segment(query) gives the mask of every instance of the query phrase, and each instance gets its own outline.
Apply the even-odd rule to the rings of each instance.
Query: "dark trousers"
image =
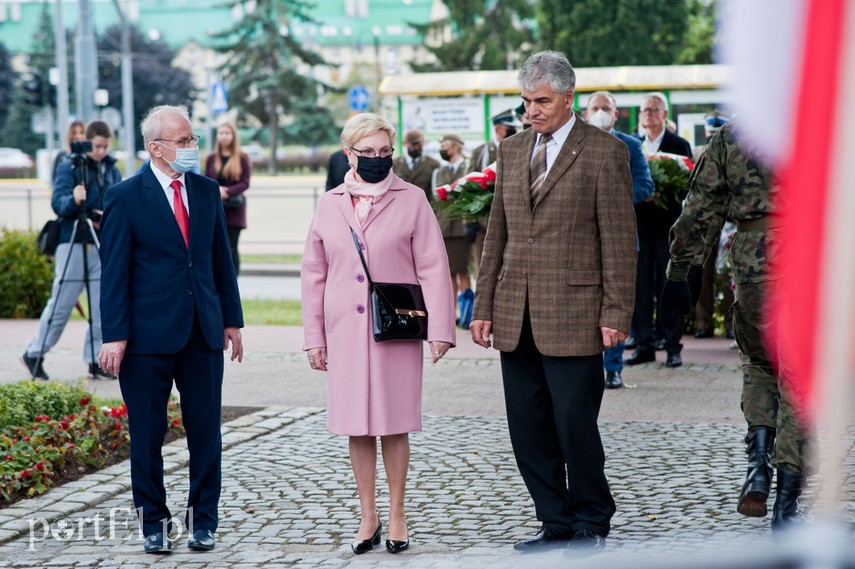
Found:
[[[682,324],[671,329],[667,329],[658,322],[654,323],[654,313],[664,285],[666,268],[670,257],[667,239],[656,239],[646,238],[639,240],[635,305],[632,320],[632,326],[637,342],[637,350],[642,351],[655,351],[656,327],[660,328],[665,342],[665,349],[668,354],[681,352]]]
[[[123,398],[128,408],[130,440],[132,494],[135,508],[140,511],[143,534],[147,536],[171,527],[171,515],[167,505],[163,476],[162,448],[167,430],[167,402],[174,382],[180,394],[182,421],[187,433],[190,483],[185,525],[189,525],[192,516],[193,530],[216,530],[218,525],[218,505],[221,487],[221,434],[220,430],[223,365],[223,351],[210,349],[205,342],[198,320],[194,318],[194,326],[186,346],[178,354],[140,355],[126,354],[121,365],[119,381]]]
[[[238,252],[238,246],[239,236],[243,228],[231,226],[227,226],[227,232],[230,245],[230,249],[236,275],[239,275],[240,269],[240,260]]]
[[[535,504],[537,518],[547,527],[563,532],[587,529],[605,537],[609,532],[611,518],[615,511],[615,504],[604,473],[605,456],[597,424],[597,420],[604,389],[602,355],[575,357],[552,357],[541,355],[533,339],[528,311],[526,311],[519,346],[512,352],[500,352],[510,437],[519,470]]]
[[[714,312],[716,295],[715,279],[716,275],[716,265],[718,253],[718,247],[714,246],[703,267],[702,289],[695,310],[697,329],[707,331],[714,332],[715,328]],[[730,286],[725,286],[722,292],[724,297],[722,307],[724,318],[724,324],[726,331],[733,331],[731,306],[734,300],[734,294]]]

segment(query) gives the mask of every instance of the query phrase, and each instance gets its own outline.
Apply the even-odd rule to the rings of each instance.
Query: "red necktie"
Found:
[[[174,210],[177,223],[185,241],[185,245],[189,247],[189,216],[183,201],[181,191],[181,182],[177,180],[173,180],[170,185],[174,190]]]

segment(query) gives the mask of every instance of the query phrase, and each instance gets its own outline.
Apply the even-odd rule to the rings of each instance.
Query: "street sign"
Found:
[[[365,86],[357,84],[353,86],[348,90],[347,97],[350,108],[358,112],[362,112],[368,109],[370,102],[370,95]]]
[[[227,89],[225,83],[220,81],[212,84],[210,96],[210,108],[212,113],[222,113],[228,111],[228,106]]]

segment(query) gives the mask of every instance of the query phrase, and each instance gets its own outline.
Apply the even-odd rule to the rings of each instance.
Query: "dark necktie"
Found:
[[[547,174],[546,148],[547,144],[552,138],[550,134],[543,134],[530,164],[530,191],[532,204],[534,204]]]
[[[173,202],[176,221],[185,241],[185,245],[189,247],[189,216],[186,208],[184,204],[181,192],[181,182],[177,180],[173,180],[170,185],[174,191],[174,197]]]

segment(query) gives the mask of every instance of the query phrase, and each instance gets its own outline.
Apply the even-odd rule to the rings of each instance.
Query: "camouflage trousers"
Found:
[[[735,303],[733,307],[733,326],[740,353],[740,367],[743,373],[742,410],[749,428],[766,427],[777,431],[772,462],[773,467],[795,472],[803,472],[805,454],[808,450],[809,438],[796,414],[792,399],[781,385],[774,372],[762,341],[762,334],[767,325],[762,322],[761,313],[765,287],[763,283],[737,284]],[[786,374],[786,362],[779,359],[779,368]]]

